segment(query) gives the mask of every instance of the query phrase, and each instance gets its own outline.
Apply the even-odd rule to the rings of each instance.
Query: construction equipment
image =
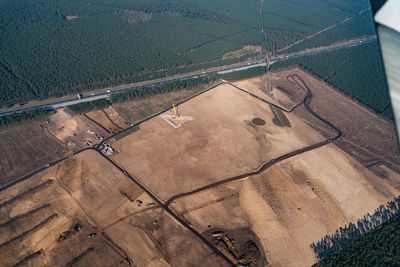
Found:
[[[87,236],[90,238],[92,238],[96,236],[96,233],[92,233]]]
[[[234,249],[235,247],[234,241],[228,238],[228,236],[224,234],[225,235],[218,236],[217,239],[221,240],[227,245],[229,249]]]
[[[61,243],[62,242],[68,238],[68,237],[72,236],[75,232],[79,232],[83,227],[79,222],[75,224],[73,228],[63,232],[64,233],[61,233],[57,239],[57,242]]]
[[[174,117],[177,118],[179,117],[179,114],[177,109],[174,103],[173,105]]]
[[[125,258],[127,264],[130,265],[132,264],[132,260],[128,257]]]
[[[78,232],[84,227],[80,224],[78,223],[74,226],[74,230],[77,232]]]
[[[214,237],[218,237],[217,238],[221,236],[222,235],[222,231],[214,231],[213,233],[212,231],[212,236]]]

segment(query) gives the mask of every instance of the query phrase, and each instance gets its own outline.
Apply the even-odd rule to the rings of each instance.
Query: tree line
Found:
[[[396,197],[385,205],[380,205],[373,214],[369,213],[355,223],[351,223],[339,229],[333,234],[327,235],[319,241],[310,245],[310,246],[322,261],[319,263],[323,266],[369,266],[376,265],[393,266],[400,263],[400,197]]]
[[[152,95],[161,94],[173,91],[180,90],[189,89],[202,85],[200,86],[208,85],[209,83],[218,79],[218,75],[211,75],[209,76],[196,78],[185,80],[179,80],[171,82],[163,83],[159,85],[153,86],[145,86],[115,94],[111,94],[110,99],[110,103],[117,103],[139,98],[141,98]]]
[[[0,128],[8,126],[25,121],[34,121],[41,120],[45,118],[46,118],[50,111],[41,109],[38,109],[34,110],[24,111],[19,113],[15,113],[8,115],[0,116]]]
[[[87,112],[92,110],[104,108],[109,106],[113,104],[127,101],[135,99],[147,97],[152,95],[161,94],[173,91],[189,89],[199,86],[209,85],[207,84],[218,79],[218,75],[212,75],[208,76],[201,77],[184,80],[180,80],[168,82],[153,86],[144,86],[129,90],[117,93],[112,93],[108,99],[101,99],[93,101],[75,104],[67,107],[75,113],[80,113]]]
[[[345,94],[361,102],[383,116],[392,119],[393,117],[392,109],[382,61],[379,48],[377,42],[364,44],[354,47],[344,48],[333,51],[312,55],[295,58],[275,63],[271,66],[271,70],[276,70],[280,68],[296,65],[300,66],[339,90]]]
[[[72,111],[76,113],[82,113],[97,109],[105,108],[109,106],[110,104],[110,102],[106,99],[100,99],[92,101],[80,103],[73,105],[68,106],[68,108]]]
[[[165,93],[178,90],[188,90],[200,86],[206,86],[220,78],[216,75],[210,75],[201,77],[184,80],[180,80],[168,82],[153,86],[145,86],[118,93],[112,94],[109,99],[100,99],[68,106],[70,110],[76,113],[82,113],[98,109],[105,108],[113,104],[153,95]],[[34,110],[24,111],[19,113],[15,113],[8,115],[0,116],[0,128],[13,124],[20,123],[26,121],[36,121],[45,119],[52,110],[36,109]]]

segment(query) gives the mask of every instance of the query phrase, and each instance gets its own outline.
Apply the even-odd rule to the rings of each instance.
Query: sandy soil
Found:
[[[347,133],[343,142],[353,145],[345,149],[339,141],[277,163],[262,173],[176,200],[170,206],[173,211],[228,256],[234,258],[224,243],[211,235],[213,231],[222,230],[235,244],[234,253],[240,253],[253,243],[252,258],[257,259],[256,266],[309,266],[318,261],[309,245],[326,235],[374,210],[380,205],[400,194],[400,176],[390,164],[396,164],[396,151],[389,144],[394,137],[391,125],[359,106],[297,70],[273,74],[274,88],[270,97],[262,77],[236,83],[242,88],[274,101],[279,105],[290,107],[303,97],[300,88],[287,83],[286,76],[293,72],[301,75],[315,95],[311,106]],[[19,263],[37,251],[43,251],[27,261],[30,266],[55,266],[71,264],[79,266],[108,264],[114,266],[126,265],[125,257],[131,258],[135,266],[224,266],[225,262],[214,254],[195,236],[156,205],[146,206],[154,201],[135,184],[97,152],[90,150],[74,156],[0,193],[0,255],[6,266]],[[261,164],[288,152],[325,140],[325,136],[331,134],[325,125],[318,125],[302,107],[287,115],[292,127],[278,127],[271,121],[274,117],[268,104],[236,89],[227,83],[178,106],[180,114],[194,118],[187,124],[175,129],[160,116],[140,124],[141,129],[111,144],[119,151],[110,158],[135,177],[160,199],[165,200],[174,195],[257,169]],[[94,123],[82,116],[72,116],[62,110],[52,116],[48,127],[54,135],[64,142],[82,142],[92,135],[87,130],[100,131]],[[60,234],[72,228],[78,221],[84,228],[79,232],[74,231],[61,243],[56,241]],[[265,121],[265,125],[256,125],[251,122],[256,117]],[[105,120],[100,113],[93,113],[93,118]],[[95,232],[97,237],[88,238],[88,234]],[[362,155],[369,160],[359,162]],[[355,113],[351,120],[345,115]],[[171,109],[163,115],[173,115]]]
[[[164,200],[176,194],[188,191],[214,182],[257,169],[261,164],[281,155],[317,142],[323,139],[319,134],[313,131],[299,119],[289,114],[288,118],[292,124],[291,128],[278,127],[272,123],[273,115],[268,105],[236,89],[228,84],[224,84],[193,99],[179,106],[179,110],[183,116],[194,117],[190,123],[179,128],[175,129],[160,117],[155,118],[140,125],[140,130],[120,140],[121,152],[112,158],[150,189],[159,197]],[[267,122],[264,126],[255,126],[250,121],[257,116]],[[164,114],[172,114],[172,110]]]
[[[235,85],[247,91],[268,101],[288,110],[289,110],[295,105],[303,100],[306,95],[306,91],[300,87],[294,84],[287,80],[285,75],[281,75],[280,73],[270,73],[268,74],[248,79],[238,81],[234,82]],[[269,91],[268,86],[268,79],[271,87],[272,92]]]
[[[184,228],[179,225],[167,214],[160,209],[155,209],[131,216],[125,222],[112,227],[104,232],[115,240],[118,240],[118,245],[135,259],[135,265],[140,266],[225,266],[226,264],[222,259],[212,253],[207,247]]]
[[[61,186],[69,192],[78,204],[92,220],[97,227],[105,227],[126,216],[137,211],[138,209],[143,209],[145,205],[143,205],[139,208],[135,202],[138,197],[142,195],[141,190],[132,182],[127,180],[124,174],[107,162],[95,151],[87,151],[65,161],[59,164],[57,168],[56,178]],[[146,201],[144,204],[152,202],[149,198],[144,197],[141,201]],[[125,196],[126,191],[132,196]]]
[[[124,121],[120,115],[110,106],[110,107],[93,111],[86,113],[87,116],[101,125],[106,129],[112,134],[114,134],[122,130],[123,129],[128,127],[129,126],[124,123]]]
[[[329,145],[279,163],[270,168],[261,175],[250,177],[241,182],[236,182],[175,201],[172,206],[177,213],[182,215],[192,223],[194,227],[200,231],[206,231],[210,224],[213,228],[234,229],[248,227],[255,233],[268,260],[274,266],[309,266],[318,261],[309,245],[319,240],[324,236],[335,232],[338,228],[358,219],[367,213],[372,212],[381,204],[399,195],[400,191],[378,177],[349,156],[334,145]],[[400,174],[391,173],[393,179],[400,180]]]
[[[97,152],[88,150],[42,172],[27,180],[0,193],[0,258],[7,259],[1,263],[10,266],[23,262],[24,258],[37,252],[42,252],[26,261],[29,266],[64,266],[70,264],[81,266],[95,265],[100,266],[126,266],[125,257],[129,257],[135,266],[187,266],[192,264],[198,267],[203,262],[216,266],[225,266],[224,262],[210,251],[200,240],[167,215],[156,205],[151,207],[145,206],[154,201],[121,172],[107,161]],[[60,234],[70,230],[67,239],[61,242],[56,241]],[[72,228],[79,222],[84,227],[78,233]],[[93,239],[87,236],[91,233],[98,233]],[[137,199],[143,201],[142,205],[138,205]]]
[[[144,193],[138,188],[133,190],[128,187],[137,187],[131,182],[127,183],[127,177],[113,167],[94,151],[87,151],[56,166],[52,167],[28,180],[0,193],[0,208],[1,218],[0,232],[5,233],[0,241],[0,254],[7,257],[9,264],[14,264],[35,251],[42,249],[45,254],[35,258],[36,265],[47,266],[60,266],[72,261],[88,248],[95,248],[81,260],[93,258],[91,262],[115,264],[119,265],[124,259],[119,251],[115,251],[105,240],[98,238],[89,239],[87,235],[124,218],[131,213],[143,208],[132,202],[119,191],[125,190],[140,196]],[[59,235],[65,231],[72,228],[78,222],[84,226],[81,232],[75,232],[62,243],[56,241]],[[50,216],[54,216],[41,227],[39,223]],[[39,228],[31,233],[25,233],[35,227]]]
[[[187,90],[182,90],[174,91],[162,94],[150,96],[141,99],[137,99],[125,102],[113,104],[113,106],[118,113],[126,120],[132,123],[134,123],[139,121],[164,109],[168,108],[177,103],[183,100],[196,94],[205,89],[205,88],[200,87]]]
[[[43,252],[29,262],[35,266],[58,266],[65,265],[87,248],[92,247],[96,250],[92,254],[97,254],[97,261],[118,263],[120,260],[113,251],[98,249],[105,245],[100,240],[96,242],[88,239],[87,234],[93,231],[92,226],[87,223],[87,218],[80,208],[63,189],[59,187],[54,179],[56,172],[56,167],[52,167],[31,179],[0,193],[0,214],[1,222],[0,231],[4,233],[0,247],[0,257],[4,266],[11,266],[20,262],[26,257],[37,251]],[[57,242],[58,235],[72,228],[78,221],[83,227],[82,231],[73,233],[68,239],[61,243]]]
[[[283,77],[290,73],[297,73],[306,82],[313,94],[313,99],[311,103],[312,108],[319,113],[322,117],[327,118],[343,131],[344,135],[344,142],[349,142],[357,146],[360,146],[373,153],[375,159],[379,158],[385,160],[384,164],[389,164],[398,171],[400,163],[399,152],[395,129],[393,124],[382,119],[372,112],[358,104],[349,98],[342,95],[337,91],[329,86],[325,83],[318,80],[298,69],[287,71],[278,73],[278,76]],[[346,152],[351,153],[351,149],[345,149]],[[344,149],[345,145],[339,145]],[[354,153],[353,156],[358,157]]]
[[[93,144],[101,141],[97,137],[103,136],[107,136],[107,132],[103,129],[82,115],[74,115],[66,109],[59,109],[56,113],[50,116],[48,125],[43,125],[48,128],[50,133],[55,137],[68,146],[68,148],[74,151],[81,149],[87,146],[86,142],[89,141]]]

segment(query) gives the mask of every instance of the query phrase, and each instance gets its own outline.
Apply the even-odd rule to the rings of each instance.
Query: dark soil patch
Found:
[[[252,122],[254,124],[260,126],[265,125],[265,121],[262,119],[257,117],[253,119]]]
[[[245,266],[249,265],[258,267],[265,266],[269,263],[268,262],[264,254],[262,246],[255,234],[248,228],[241,228],[233,230],[219,229],[212,228],[202,233],[202,235],[215,245],[218,249],[228,251],[235,258],[237,262]],[[233,245],[230,250],[224,242],[225,237],[227,237]],[[220,236],[213,236],[213,234],[220,234]]]

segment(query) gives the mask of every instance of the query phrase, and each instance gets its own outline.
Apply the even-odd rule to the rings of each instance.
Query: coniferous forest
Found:
[[[323,266],[400,266],[400,225],[399,206],[400,200],[398,196],[392,201],[388,202],[385,206],[381,205],[373,214],[368,214],[356,222],[337,230],[335,234],[326,236],[318,242],[311,245],[318,256],[323,259],[320,263]]]
[[[338,89],[342,92],[371,108],[376,112],[388,118],[392,118],[392,110],[382,62],[377,42],[373,42],[355,47],[346,48],[324,53],[295,58],[273,64],[271,69],[277,69],[294,65],[299,65],[305,69]]]
[[[248,54],[244,57],[230,58],[222,58],[225,53],[243,48],[245,45],[266,45],[269,51],[281,48],[321,29],[339,22],[348,17],[353,17],[370,4],[367,0],[354,1],[346,0],[310,0],[307,5],[298,0],[289,0],[284,2],[276,0],[265,2],[261,14],[258,0],[137,0],[133,1],[121,0],[90,0],[86,1],[54,0],[16,0],[0,2],[0,107],[9,107],[17,103],[23,104],[33,99],[42,99],[80,92],[85,90],[146,80],[189,71],[241,61],[256,54]],[[262,23],[267,37],[265,44],[261,31]]]

